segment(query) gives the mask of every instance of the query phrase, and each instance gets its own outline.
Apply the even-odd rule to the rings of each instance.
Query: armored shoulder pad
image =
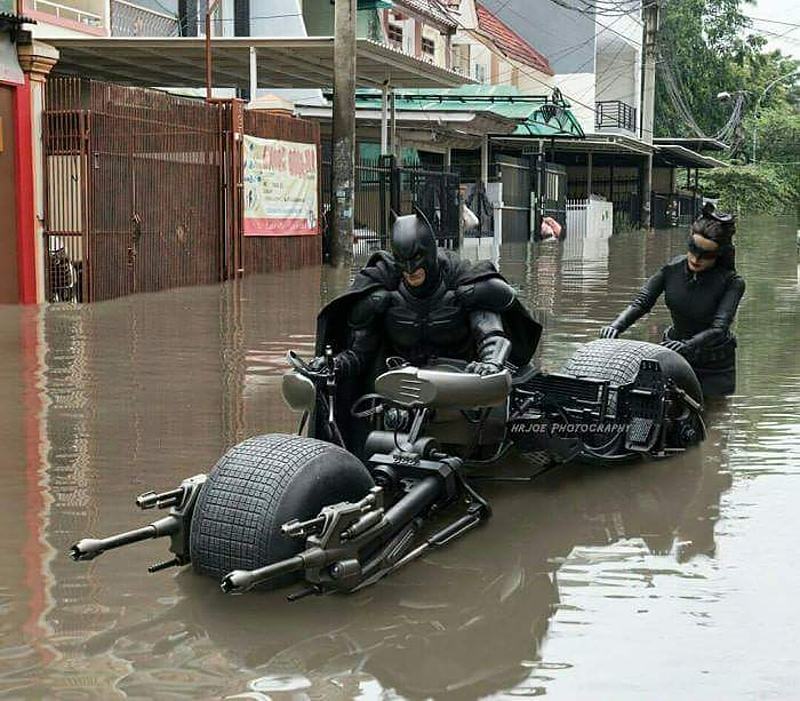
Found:
[[[457,295],[468,310],[483,310],[499,312],[506,310],[512,305],[516,298],[516,290],[498,276],[460,286],[457,291]]]
[[[351,328],[357,329],[366,327],[370,325],[385,312],[389,302],[389,297],[390,293],[386,290],[376,290],[364,296],[355,303],[351,309],[349,316],[348,322]]]

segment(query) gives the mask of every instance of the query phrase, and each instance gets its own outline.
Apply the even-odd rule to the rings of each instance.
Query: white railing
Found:
[[[111,0],[111,36],[146,36],[150,37],[163,36],[180,36],[180,24],[178,16],[151,10],[126,0]]]
[[[584,199],[580,200],[566,200],[566,216],[567,236],[578,238],[607,238],[611,236],[613,228],[613,203],[604,201],[592,199]]]
[[[174,22],[178,21],[177,15],[171,15],[164,12],[160,12],[137,4],[126,0],[114,0],[114,4],[125,6],[134,10],[156,17],[159,17]]]
[[[104,24],[102,16],[89,12],[48,0],[28,0],[33,10],[52,15],[56,17],[70,20],[93,27],[100,27]]]

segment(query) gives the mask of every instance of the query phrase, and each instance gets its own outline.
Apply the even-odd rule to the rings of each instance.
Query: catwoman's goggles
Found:
[[[687,242],[687,248],[689,252],[699,259],[715,259],[719,254],[719,250],[715,250],[711,251],[701,247],[694,240],[693,235],[689,235]]]

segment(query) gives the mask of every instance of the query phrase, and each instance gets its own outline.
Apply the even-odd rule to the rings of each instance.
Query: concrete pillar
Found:
[[[587,155],[587,200],[590,199],[592,192],[593,162],[593,154],[590,150]]]
[[[249,93],[250,103],[257,99],[258,77],[258,64],[257,51],[256,47],[251,46],[249,49]]]
[[[390,154],[389,147],[389,93],[391,88],[387,79],[382,86],[381,122],[381,156]]]
[[[390,110],[390,142],[389,153],[397,159],[400,155],[397,142],[396,104],[396,95],[393,89],[389,94]]]
[[[332,131],[333,153],[332,173],[333,219],[331,250],[331,263],[336,267],[350,268],[353,257],[353,232],[355,169],[355,134],[356,130],[355,107],[356,72],[356,0],[341,0],[335,4],[334,30],[334,95]]]
[[[489,138],[487,134],[482,137],[481,148],[481,166],[480,177],[484,187],[488,186],[489,168]]]
[[[27,107],[29,121],[27,128],[29,139],[27,144],[18,144],[29,152],[22,157],[29,159],[29,171],[18,173],[18,178],[31,178],[29,198],[17,205],[25,208],[24,219],[20,222],[22,235],[33,239],[26,241],[22,253],[27,249],[34,260],[30,261],[21,258],[20,265],[34,267],[25,275],[32,276],[33,290],[22,296],[20,302],[45,302],[45,281],[43,236],[45,220],[45,174],[42,137],[42,119],[44,108],[44,90],[47,77],[58,59],[59,53],[54,47],[39,41],[31,40],[18,46],[18,61],[25,75],[29,103]],[[25,183],[21,181],[22,191],[26,190]]]

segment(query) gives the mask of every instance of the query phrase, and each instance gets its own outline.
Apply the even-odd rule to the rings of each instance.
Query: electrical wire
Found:
[[[598,111],[596,108],[577,99],[560,88],[561,95],[570,102],[580,106],[589,111],[591,114],[596,115]],[[537,75],[530,71],[521,67],[517,70],[523,75],[540,84],[551,91],[554,87],[545,82]],[[451,17],[459,28],[468,32],[472,30],[465,26],[461,20],[456,18],[451,15]],[[498,74],[498,82],[500,79],[500,75],[504,75],[506,77],[510,77],[513,73],[513,68],[504,74]],[[429,3],[435,2],[442,7],[441,0],[428,0]],[[653,134],[653,130],[642,130],[642,133]],[[653,2],[647,3],[644,7],[655,4],[655,0]]]

